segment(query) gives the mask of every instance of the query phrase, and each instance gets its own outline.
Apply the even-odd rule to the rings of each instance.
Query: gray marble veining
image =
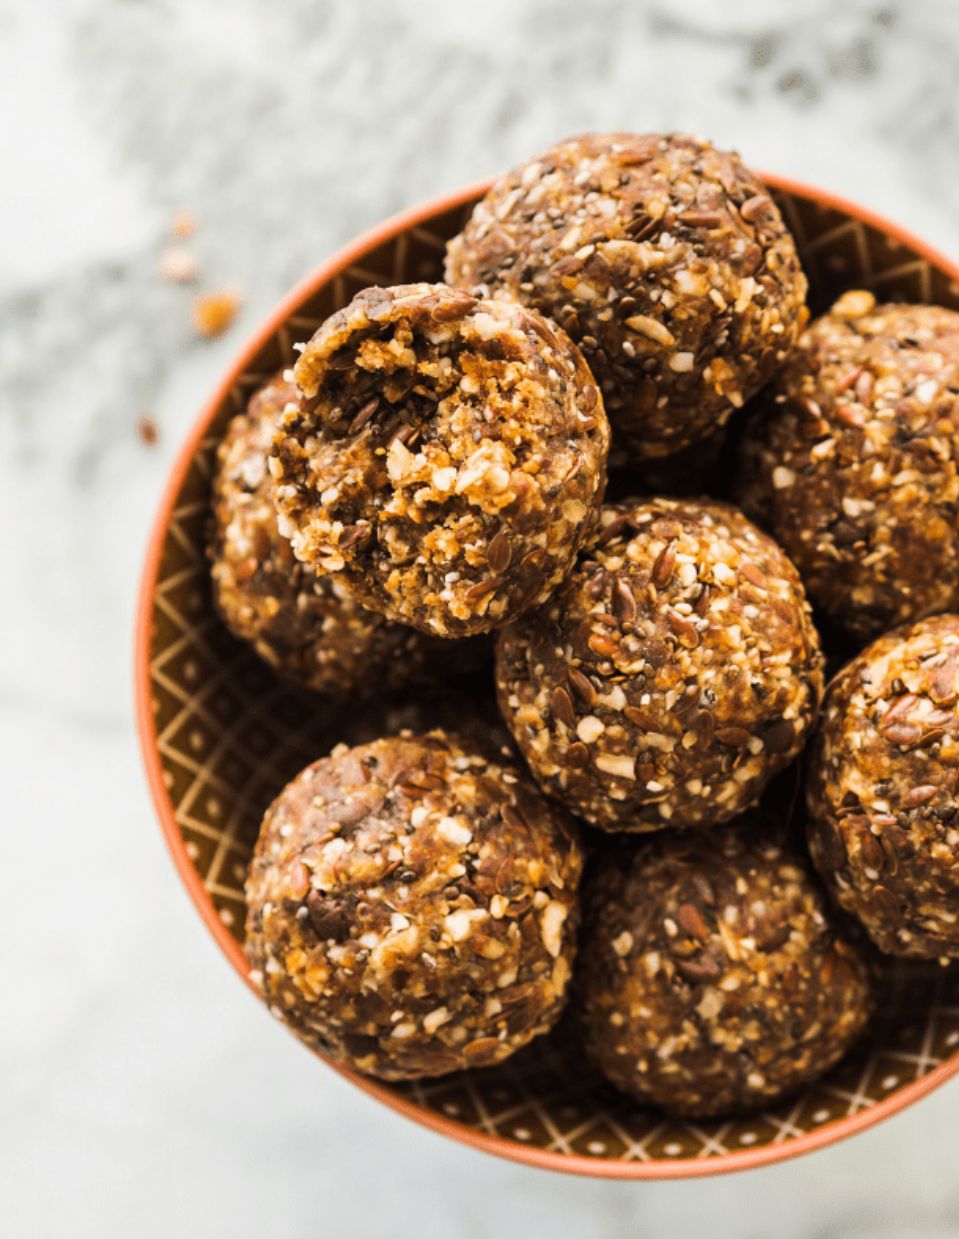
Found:
[[[128,693],[132,602],[148,523],[175,446],[231,355],[289,284],[353,234],[400,207],[501,168],[567,133],[593,128],[688,128],[740,149],[751,164],[821,184],[889,214],[953,255],[959,254],[959,8],[953,0],[738,0],[590,0],[410,0],[289,0],[278,6],[255,0],[4,0],[0,5],[0,311],[0,563],[6,656],[0,663],[0,750],[4,755],[4,963],[8,980],[0,1029],[0,1152],[3,1229],[12,1236],[237,1235],[463,1236],[562,1235],[942,1239],[959,1234],[959,1082],[885,1125],[828,1152],[748,1176],[675,1184],[622,1185],[558,1178],[489,1159],[444,1141],[384,1111],[316,1063],[257,1009],[225,966],[179,888],[151,817],[133,736]],[[245,306],[232,332],[212,344],[195,341],[187,319],[191,292],[157,279],[156,264],[175,210],[194,210],[201,228],[191,243],[208,286],[237,285]],[[157,419],[161,441],[148,449],[134,429],[143,411]]]

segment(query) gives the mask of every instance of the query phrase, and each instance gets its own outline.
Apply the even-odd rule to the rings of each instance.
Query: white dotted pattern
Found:
[[[151,677],[158,750],[166,786],[189,859],[196,865],[222,921],[240,939],[243,931],[243,876],[258,818],[272,794],[319,750],[311,747],[307,723],[317,717],[317,702],[279,683],[250,653],[229,640],[210,610],[203,539],[210,471],[217,439],[227,418],[244,407],[251,392],[291,357],[292,344],[308,337],[324,316],[368,282],[395,282],[437,274],[445,238],[457,225],[450,215],[441,233],[417,228],[342,275],[291,317],[229,392],[216,425],[197,453],[170,520],[155,596]],[[413,1084],[403,1090],[419,1104],[486,1133],[568,1154],[641,1162],[720,1157],[732,1150],[789,1142],[806,1131],[861,1112],[927,1072],[959,1046],[959,984],[950,972],[934,968],[907,988],[893,991],[887,1004],[891,1018],[872,1047],[791,1103],[739,1122],[683,1123],[646,1112],[617,1096],[591,1072],[578,1047],[564,1035],[553,1035],[495,1069]],[[856,223],[788,197],[782,203],[820,307],[845,286],[868,286],[882,297],[959,304],[959,291],[908,250],[895,251]],[[909,1026],[893,1025],[899,1012],[909,1012]]]

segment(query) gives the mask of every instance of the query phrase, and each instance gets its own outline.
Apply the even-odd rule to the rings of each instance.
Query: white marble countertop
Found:
[[[295,279],[356,232],[402,206],[503,167],[566,134],[591,128],[690,128],[739,149],[753,165],[817,182],[886,213],[959,256],[959,9],[953,0],[729,0],[525,0],[425,0],[400,6],[388,0],[193,3],[189,0],[4,0],[0,3],[1,161],[0,547],[6,656],[0,665],[0,749],[4,756],[4,1000],[0,1031],[0,1228],[13,1239],[31,1236],[433,1236],[746,1236],[932,1239],[959,1234],[959,1080],[889,1123],[826,1152],[750,1175],[672,1184],[610,1184],[555,1176],[496,1161],[445,1141],[385,1111],[315,1062],[253,1005],[197,919],[168,862],[144,787],[131,719],[129,659],[133,601],[147,527],[171,456],[208,390],[257,321]],[[201,226],[192,243],[208,285],[236,284],[246,300],[237,325],[215,344],[194,340],[188,323],[189,291],[159,280],[154,269],[174,211],[194,210]],[[136,437],[140,413],[155,417],[161,439],[152,449]]]

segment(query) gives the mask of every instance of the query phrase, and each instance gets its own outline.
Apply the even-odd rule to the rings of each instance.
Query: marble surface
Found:
[[[959,1235],[959,1080],[895,1120],[837,1148],[754,1174],[676,1184],[607,1184],[548,1175],[474,1154],[393,1116],[324,1069],[260,1012],[229,970],[183,894],[161,843],[143,782],[131,719],[129,663],[133,600],[147,528],[169,461],[204,396],[257,321],[295,279],[357,231],[404,205],[500,168],[567,133],[592,128],[690,128],[739,148],[754,165],[807,179],[864,201],[959,256],[959,7],[951,0],[867,1],[665,0],[291,1],[4,0],[0,5],[0,159],[4,186],[0,199],[0,570],[6,655],[0,663],[0,750],[4,754],[3,955],[6,979],[0,1033],[0,1226],[12,1237],[215,1236],[612,1236],[942,1237]],[[201,226],[192,244],[208,286],[237,285],[246,300],[236,327],[214,344],[195,340],[188,324],[189,291],[157,279],[155,268],[174,211],[194,210]],[[160,442],[144,446],[135,427],[141,412],[156,418]]]

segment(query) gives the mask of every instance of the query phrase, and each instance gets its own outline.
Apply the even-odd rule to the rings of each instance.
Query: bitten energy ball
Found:
[[[876,305],[871,292],[847,292],[828,313],[813,324],[763,402],[744,439],[741,496],[744,508],[774,534],[793,558],[812,597],[835,622],[860,639],[872,638],[896,624],[959,605],[959,313],[935,306]]]
[[[233,418],[219,447],[213,490],[213,527],[210,551],[215,604],[233,634],[252,643],[259,654],[278,671],[314,690],[340,698],[353,693],[395,689],[444,671],[467,669],[481,660],[481,653],[470,643],[446,644],[360,607],[342,580],[319,576],[294,558],[289,542],[278,530],[272,480],[266,463],[284,408],[298,398],[295,386],[278,375],[253,395],[246,412]]]
[[[497,650],[498,697],[503,714],[538,783],[591,823],[609,830],[648,831],[667,826],[709,825],[727,821],[756,800],[765,784],[799,752],[822,693],[822,658],[798,574],[778,546],[732,507],[713,501],[652,499],[605,507],[600,531],[585,548],[574,571],[548,604],[502,631]]]
[[[417,284],[361,291],[349,306],[333,315],[307,344],[294,370],[304,400],[286,414],[272,463],[284,528],[298,557],[322,572],[340,572],[363,603],[391,618],[445,637],[488,631],[546,598],[566,573],[581,542],[593,526],[604,489],[609,434],[601,398],[581,355],[564,334],[516,304],[476,299],[441,285]]]
[[[253,977],[271,1007],[305,1042],[364,1072],[388,1079],[414,1078],[497,1063],[553,1025],[563,1005],[575,949],[581,853],[567,818],[516,771],[442,732],[421,737],[388,739],[351,749],[341,748],[309,767],[281,793],[266,815],[248,877],[247,949]]]
[[[942,615],[902,628],[879,639],[849,663],[828,688],[809,763],[807,783],[809,845],[814,862],[841,906],[860,920],[877,947],[888,954],[929,958],[959,956],[959,615]]]
[[[581,347],[599,383],[618,442],[627,443],[638,460],[673,453],[714,430],[763,385],[786,356],[806,321],[805,282],[791,237],[767,190],[734,154],[718,151],[702,139],[681,135],[613,134],[587,134],[564,142],[502,177],[475,209],[463,232],[449,244],[446,272],[449,283],[488,289],[493,296],[511,296],[557,321]]]
[[[590,1055],[615,1087],[643,1102],[676,1114],[704,1117],[745,1111],[767,1104],[824,1073],[843,1056],[864,1028],[871,1010],[869,969],[863,956],[828,920],[819,888],[791,854],[770,838],[768,821],[747,819],[708,836],[680,834],[659,837],[628,854],[605,856],[589,887],[579,973],[586,1044]]]

